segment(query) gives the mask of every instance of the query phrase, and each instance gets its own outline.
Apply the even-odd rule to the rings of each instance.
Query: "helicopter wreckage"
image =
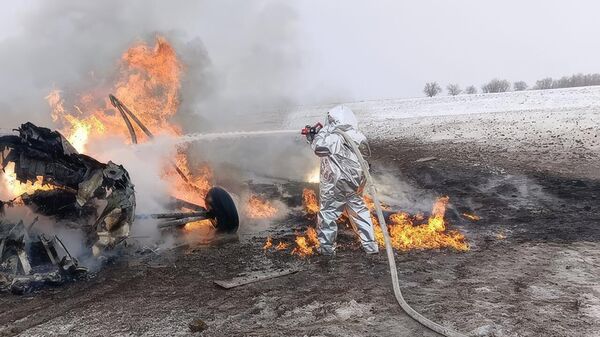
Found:
[[[7,208],[26,207],[37,215],[52,219],[57,225],[79,230],[84,233],[83,246],[87,247],[89,256],[98,258],[127,240],[136,218],[136,206],[135,189],[129,174],[125,168],[112,162],[102,163],[87,155],[78,153],[61,133],[28,122],[20,126],[14,134],[0,136],[0,168],[14,179],[13,183],[35,185],[40,187],[20,194],[12,200],[0,201],[0,292],[26,293],[44,285],[55,285],[87,277],[88,269],[71,254],[59,236],[52,233],[45,233],[36,227],[37,217],[31,220],[21,219],[10,219],[4,215]],[[174,197],[169,204],[172,213],[137,215],[138,218],[154,218],[159,229],[166,230],[181,228],[191,222],[210,219],[218,234],[235,234],[240,223],[235,205],[230,195],[221,187],[212,187],[205,196],[206,208]],[[132,135],[132,142],[136,143],[135,133],[130,118],[149,136],[153,136],[124,105],[111,95],[111,100],[125,120]]]

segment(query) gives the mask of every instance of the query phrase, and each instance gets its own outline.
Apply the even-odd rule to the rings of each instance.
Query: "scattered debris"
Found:
[[[475,214],[471,213],[465,213],[467,212],[463,213],[462,212],[463,217],[464,217],[469,220],[473,222],[476,222],[480,220],[481,218],[481,217]]]
[[[415,160],[415,162],[420,163],[431,161],[437,160],[437,157],[426,157],[422,158]]]
[[[208,326],[203,320],[199,319],[195,319],[188,325],[190,330],[192,333],[201,332],[207,329],[209,327]]]
[[[109,162],[104,164],[86,155],[79,154],[63,135],[56,131],[34,125],[28,122],[17,129],[18,135],[0,136],[0,167],[6,172],[9,167],[13,170],[8,174],[15,179],[7,186],[18,197],[9,202],[3,202],[4,207],[19,204],[27,206],[37,213],[76,224],[87,234],[89,242],[93,244],[94,255],[100,255],[103,250],[112,248],[127,238],[134,219],[135,201],[134,187],[127,171],[122,166]],[[105,202],[106,206],[101,209],[98,200]]]
[[[292,274],[296,273],[300,271],[300,269],[282,269],[284,270],[272,271],[263,271],[255,272],[248,274],[244,276],[233,278],[229,280],[215,280],[214,283],[225,289],[229,289],[240,286],[248,284],[262,281]]]
[[[0,228],[0,291],[9,291],[15,294],[24,294],[35,290],[44,285],[58,285],[73,280],[84,278],[87,274],[87,268],[80,266],[78,260],[71,255],[57,235],[50,238],[43,234],[33,234],[21,221],[13,225],[3,224]]]

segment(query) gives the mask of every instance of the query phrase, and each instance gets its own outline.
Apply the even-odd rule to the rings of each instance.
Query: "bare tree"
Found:
[[[597,73],[593,74],[580,74],[582,73],[569,76],[564,76],[559,79],[554,79],[549,77],[536,81],[536,84],[533,89],[540,90],[546,89],[565,88],[576,87],[589,86],[600,85],[600,74]]]
[[[482,86],[482,91],[485,93],[499,93],[508,91],[512,85],[506,80],[492,79],[490,82]]]
[[[462,90],[458,84],[450,84],[446,87],[449,95],[454,96],[458,95],[463,92],[462,91]]]
[[[518,82],[514,82],[513,87],[515,91],[522,91],[527,90],[528,86],[525,81],[516,81]]]
[[[536,86],[535,84],[534,89],[541,90],[547,89],[551,89],[553,85],[553,79],[551,78],[546,78],[536,81]]]
[[[467,94],[477,94],[477,88],[475,86],[471,85],[471,86],[466,87],[465,92]]]
[[[423,90],[423,91],[428,97],[432,97],[437,95],[443,91],[437,82],[427,82],[425,86]]]

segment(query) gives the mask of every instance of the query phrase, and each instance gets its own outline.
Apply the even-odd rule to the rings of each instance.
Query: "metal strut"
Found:
[[[109,98],[113,106],[119,111],[127,126],[132,140],[132,144],[137,144],[137,136],[133,126],[129,118],[131,118],[139,127],[151,140],[155,137],[150,130],[138,119],[136,115],[132,112],[118,99],[113,95],[109,93]],[[171,160],[171,164],[172,164],[176,171],[185,182],[195,187],[194,185],[190,183],[189,179],[174,161]]]

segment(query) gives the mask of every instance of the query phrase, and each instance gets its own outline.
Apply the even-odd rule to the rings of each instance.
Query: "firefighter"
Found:
[[[365,182],[365,177],[357,156],[343,138],[336,130],[344,131],[358,146],[366,142],[366,138],[357,128],[357,121],[355,115],[348,107],[341,105],[329,110],[325,124],[320,130],[314,127],[305,135],[316,155],[320,157],[320,209],[318,216],[317,232],[320,243],[319,252],[323,255],[334,255],[336,247],[337,226],[336,222],[342,213],[346,214],[352,226],[359,236],[362,246],[367,254],[378,254],[378,246],[375,240],[373,224],[367,207],[362,197],[362,192]]]

